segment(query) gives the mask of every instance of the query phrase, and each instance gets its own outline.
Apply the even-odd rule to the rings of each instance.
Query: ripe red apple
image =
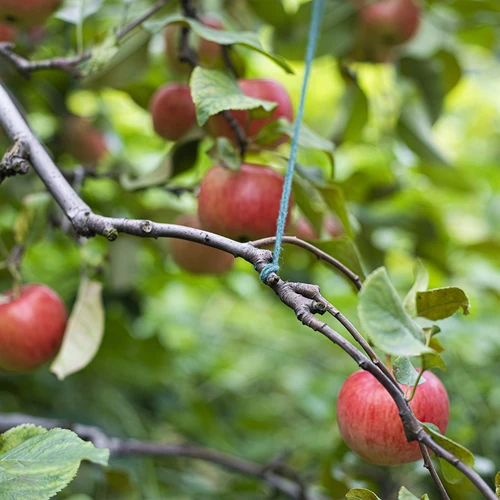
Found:
[[[369,372],[361,370],[348,377],[342,387],[337,400],[337,417],[340,432],[345,442],[350,449],[368,462],[380,465],[396,465],[415,461],[421,458],[420,448],[417,442],[407,442],[395,402],[379,381]],[[426,371],[424,375],[426,382],[418,386],[410,405],[417,419],[422,422],[435,424],[443,435],[446,430],[449,417],[449,402],[446,390],[441,382],[433,373]],[[401,385],[404,391],[407,386]]]
[[[0,367],[6,370],[17,371],[26,371],[36,369],[51,359],[58,351],[62,342],[67,320],[67,312],[64,304],[55,291],[46,286],[37,284],[23,286],[19,298],[13,298],[12,292],[8,292],[0,303]]]
[[[243,93],[248,96],[266,100],[276,102],[277,106],[270,117],[258,119],[250,119],[250,112],[245,110],[230,110],[233,116],[243,129],[249,139],[254,139],[264,126],[282,117],[289,121],[293,121],[293,110],[291,101],[285,88],[279,83],[273,80],[267,79],[240,79],[238,83]],[[211,133],[215,136],[221,136],[229,138],[236,145],[237,143],[236,138],[232,129],[225,119],[220,114],[211,117],[208,122]],[[268,147],[276,147],[287,140],[286,135],[282,135],[271,143]]]
[[[181,268],[193,274],[212,274],[217,275],[228,271],[232,268],[235,259],[231,254],[208,246],[180,239],[172,239],[170,243],[170,249],[172,257],[176,264]],[[203,229],[197,215],[186,214],[178,217],[174,223],[180,225],[191,227],[198,229]]]
[[[176,141],[186,134],[196,123],[196,113],[189,86],[184,84],[170,83],[158,89],[151,99],[150,106],[154,129],[162,137],[171,141]]]
[[[64,148],[69,153],[78,161],[84,164],[91,164],[100,161],[106,154],[108,150],[103,132],[93,126],[91,122],[86,118],[74,115],[64,118],[62,126],[61,137],[61,141]]]
[[[173,23],[166,26],[164,32],[164,37],[166,45],[166,59],[169,67],[180,73],[186,73],[190,72],[191,68],[189,64],[179,61],[179,48],[182,25]],[[201,63],[205,66],[213,67],[217,65],[221,58],[221,46],[215,42],[206,40],[192,33],[189,39],[194,41],[193,47],[197,54]],[[224,26],[219,19],[210,15],[205,15],[201,17],[201,22],[206,26],[218,30],[223,30]]]
[[[14,24],[21,27],[27,27],[42,24],[60,5],[63,0],[0,0],[0,22],[6,22]]]
[[[282,175],[267,167],[253,164],[243,164],[239,170],[232,170],[219,166],[212,167],[206,174],[201,183],[198,197],[198,214],[203,227],[209,231],[242,241],[272,236],[276,233],[276,226],[284,180]]]
[[[15,39],[17,34],[16,29],[15,27],[5,24],[0,24],[0,42],[13,42]]]

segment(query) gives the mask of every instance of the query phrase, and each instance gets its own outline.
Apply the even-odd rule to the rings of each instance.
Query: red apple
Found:
[[[26,27],[42,24],[60,5],[63,0],[0,0],[0,22],[6,22],[14,24],[17,26]]]
[[[26,371],[36,369],[51,359],[58,351],[62,342],[67,320],[67,312],[64,304],[55,291],[45,285],[33,284],[24,286],[18,298],[13,298],[12,292],[8,292],[0,303],[0,367],[6,370],[17,371]]]
[[[245,110],[230,110],[233,116],[243,129],[249,139],[254,139],[263,127],[271,122],[283,117],[289,121],[293,121],[293,110],[291,101],[285,88],[279,83],[273,80],[267,79],[241,79],[238,83],[243,93],[248,96],[265,100],[276,102],[277,106],[270,117],[258,119],[250,119],[250,112]],[[237,146],[236,138],[232,129],[223,116],[219,114],[214,116],[209,119],[209,126],[211,133],[215,136],[221,136],[229,138]],[[268,146],[270,147],[276,147],[287,140],[286,135],[282,135]]]
[[[169,67],[180,73],[186,73],[190,72],[191,68],[189,64],[179,61],[179,46],[182,26],[177,23],[173,23],[166,26],[164,33],[164,37],[166,45],[166,59]],[[203,39],[192,33],[189,40],[194,40],[194,48],[198,56],[201,63],[205,66],[213,67],[220,61],[221,55],[221,49],[220,45],[214,42]],[[211,28],[223,31],[224,27],[220,20],[210,15],[205,15],[201,17],[202,24]]]
[[[420,23],[421,10],[417,0],[353,0],[359,11],[359,19],[360,29],[364,31],[371,43],[381,43],[386,46],[399,45],[407,41],[413,37],[417,31]]]
[[[369,372],[361,370],[348,377],[342,387],[337,400],[337,416],[340,433],[349,448],[368,462],[380,465],[396,465],[415,461],[421,458],[420,448],[417,442],[407,442],[396,404],[381,383]],[[449,417],[449,402],[446,390],[441,382],[433,373],[426,371],[424,375],[426,382],[418,386],[410,405],[417,419],[422,422],[435,424],[443,435],[446,430]],[[401,385],[404,391],[407,386]]]
[[[251,164],[243,164],[239,170],[232,170],[219,166],[212,167],[206,174],[201,183],[198,197],[198,214],[203,227],[209,231],[242,241],[272,236],[276,233],[276,226],[284,180],[283,176],[268,167]]]
[[[93,126],[91,122],[86,118],[74,115],[64,118],[61,134],[61,141],[64,148],[69,153],[78,161],[84,164],[98,163],[106,154],[108,150],[103,132]]]
[[[170,83],[158,89],[151,99],[150,106],[154,129],[162,137],[171,141],[176,141],[185,135],[196,123],[196,113],[189,86],[184,84]]]
[[[17,33],[15,27],[5,24],[0,24],[0,42],[13,42],[16,38]]]
[[[180,239],[172,239],[170,243],[170,249],[172,257],[176,264],[181,268],[193,274],[212,274],[217,275],[228,271],[232,268],[235,259],[231,254],[208,246]],[[174,223],[180,225],[191,227],[198,229],[202,229],[201,224],[197,215],[184,214],[178,217]]]

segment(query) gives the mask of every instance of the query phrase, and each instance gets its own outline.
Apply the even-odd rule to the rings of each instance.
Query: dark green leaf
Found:
[[[431,320],[438,320],[446,318],[452,315],[461,308],[466,316],[470,311],[470,304],[467,296],[459,287],[445,287],[421,292],[418,292],[416,296],[417,312],[418,316],[425,317]]]
[[[204,39],[215,42],[221,45],[241,45],[260,53],[271,59],[288,73],[293,73],[292,69],[283,57],[269,53],[262,46],[256,33],[245,31],[236,31],[232,32],[210,28],[192,18],[188,18],[181,15],[171,15],[166,18],[155,20],[149,20],[142,25],[151,32],[159,31],[168,24],[176,23],[188,26],[199,36]]]

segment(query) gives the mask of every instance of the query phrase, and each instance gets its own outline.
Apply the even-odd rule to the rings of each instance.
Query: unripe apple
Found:
[[[17,31],[16,33],[16,28],[10,25],[4,24],[0,24],[0,42],[12,42],[16,39]]]
[[[7,22],[22,27],[27,27],[42,24],[60,5],[63,0],[0,0],[0,22]]]
[[[84,164],[98,163],[106,154],[108,150],[103,132],[93,126],[91,122],[86,118],[74,115],[64,118],[61,134],[61,141],[64,149],[74,157],[78,161]]]
[[[154,128],[158,135],[170,141],[176,141],[185,135],[196,123],[196,113],[189,86],[184,84],[170,83],[158,89],[152,98],[149,106],[152,117]]]
[[[229,253],[201,244],[180,239],[172,239],[170,242],[170,249],[172,257],[176,264],[181,268],[193,274],[212,274],[217,275],[228,271],[232,268],[235,258]],[[178,217],[174,222],[176,224],[191,227],[198,229],[202,229],[198,216],[193,214],[185,214]]]
[[[278,104],[270,117],[258,119],[250,119],[250,112],[246,110],[231,110],[231,113],[242,128],[249,139],[254,139],[263,127],[271,122],[283,117],[289,121],[293,121],[293,110],[291,101],[285,88],[279,83],[273,80],[267,79],[240,79],[238,83],[243,93],[248,96],[265,100],[276,102]],[[210,118],[208,123],[211,133],[215,136],[221,136],[229,138],[237,146],[237,141],[234,133],[230,126],[223,116],[219,114]],[[286,135],[282,135],[269,145],[269,147],[276,147],[287,140]]]
[[[6,370],[17,371],[26,371],[36,369],[51,359],[57,352],[61,345],[67,321],[67,312],[64,304],[56,292],[47,286],[36,284],[23,286],[19,298],[13,298],[12,292],[5,293],[0,304],[0,367]]]
[[[272,236],[276,233],[276,228],[284,177],[268,167],[251,164],[244,164],[237,170],[231,170],[218,165],[211,168],[201,182],[198,198],[198,214],[203,227],[209,231],[242,241]],[[290,210],[286,219],[288,224]]]
[[[179,61],[179,50],[182,26],[177,23],[173,23],[166,26],[164,32],[164,36],[166,47],[166,59],[169,67],[180,73],[187,73],[191,71],[191,66],[187,63]],[[195,41],[193,45],[201,63],[205,66],[214,67],[221,58],[221,49],[220,45],[214,42],[203,39],[191,32],[189,40]],[[220,20],[210,15],[205,15],[201,17],[201,22],[207,27],[223,31],[224,27]]]
[[[407,41],[413,37],[418,29],[420,21],[421,10],[417,0],[353,0],[359,11],[359,20],[360,28],[365,34],[365,39],[373,44],[381,44],[387,46],[399,45]]]
[[[342,387],[337,400],[337,419],[340,432],[345,442],[350,449],[368,462],[380,465],[396,465],[415,461],[422,458],[418,442],[407,442],[396,404],[384,387],[371,373],[361,370],[348,377]],[[449,416],[449,402],[446,390],[441,382],[433,373],[427,371],[423,374],[426,382],[419,385],[410,405],[417,419],[424,423],[431,423],[437,426],[442,434],[446,432]],[[405,391],[407,386],[401,385]]]

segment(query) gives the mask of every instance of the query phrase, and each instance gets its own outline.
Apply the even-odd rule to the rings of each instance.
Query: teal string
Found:
[[[292,142],[290,155],[283,187],[279,215],[277,221],[277,229],[272,263],[267,264],[261,272],[259,277],[266,284],[270,274],[278,272],[280,268],[279,261],[288,210],[296,159],[300,129],[303,117],[304,108],[308,82],[319,34],[324,0],[314,0],[313,9],[309,32],[305,64],[305,71],[302,86],[298,111],[294,126],[293,138]]]

